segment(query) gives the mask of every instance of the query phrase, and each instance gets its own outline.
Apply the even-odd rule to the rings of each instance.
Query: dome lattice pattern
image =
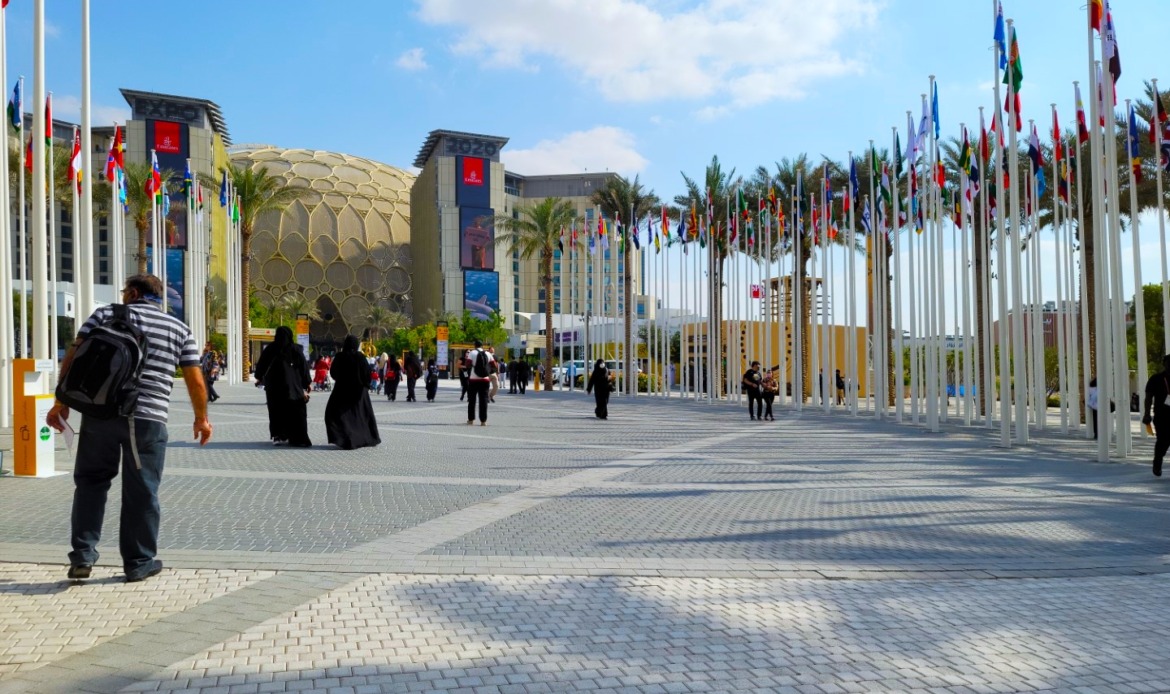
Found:
[[[315,303],[323,319],[312,322],[312,339],[342,340],[346,334],[362,334],[369,309],[376,305],[411,315],[410,228],[410,189],[415,177],[408,172],[367,159],[323,151],[258,147],[231,152],[232,163],[282,177],[288,185],[303,187],[310,191],[281,214],[262,215],[256,223],[252,238],[251,276],[255,295],[267,305],[289,293],[299,293]]]

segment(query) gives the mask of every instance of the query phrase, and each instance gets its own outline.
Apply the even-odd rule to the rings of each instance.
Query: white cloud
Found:
[[[460,33],[451,47],[457,54],[477,59],[483,66],[535,70],[541,58],[549,58],[595,85],[607,99],[622,102],[645,102],[671,98],[717,103],[724,109],[745,107],[778,99],[798,99],[818,80],[862,71],[863,61],[840,53],[853,35],[876,24],[879,0],[820,0],[813,9],[806,0],[703,0],[693,8],[670,10],[675,5],[647,0],[598,0],[588,3],[570,0],[419,0],[419,17],[430,24],[454,26]]]
[[[110,106],[91,102],[91,124],[96,127],[104,127],[112,125],[116,122],[123,125],[132,115],[128,106]],[[53,94],[53,117],[57,119],[80,123],[81,101],[79,97],[72,95],[61,95]]]
[[[44,29],[46,37],[51,38],[58,38],[61,34],[60,27],[56,24],[45,20],[44,25]]]
[[[589,130],[570,133],[557,140],[542,140],[529,149],[505,149],[501,156],[508,170],[527,175],[538,175],[604,171],[609,170],[625,175],[641,172],[648,162],[636,149],[633,136],[625,130],[608,126],[600,126]]]
[[[397,59],[395,63],[399,68],[409,71],[419,71],[427,69],[428,65],[425,59],[425,53],[423,48],[417,47],[408,50],[401,54]]]

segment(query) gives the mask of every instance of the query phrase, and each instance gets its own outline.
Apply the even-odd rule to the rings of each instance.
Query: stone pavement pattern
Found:
[[[186,441],[191,412],[176,399],[163,489],[162,574],[141,584],[122,584],[116,546],[117,482],[111,496],[102,564],[84,585],[63,580],[71,479],[0,481],[0,692],[142,691],[519,692],[559,691],[974,692],[1170,692],[1170,662],[1159,655],[1170,634],[1170,485],[1148,475],[1146,442],[1138,443],[1139,460],[1097,465],[1086,442],[1043,431],[1028,448],[995,449],[996,433],[951,424],[941,436],[870,418],[781,410],[777,422],[748,422],[739,408],[656,398],[614,399],[606,423],[591,418],[592,402],[579,393],[500,394],[485,427],[464,427],[465,406],[446,382],[435,404],[375,401],[384,445],[350,453],[324,447],[324,393],[309,403],[314,450],[292,450],[268,446],[262,395],[250,386],[226,387],[212,409],[216,440],[203,450]]]

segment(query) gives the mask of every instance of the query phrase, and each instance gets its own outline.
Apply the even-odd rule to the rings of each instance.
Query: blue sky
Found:
[[[713,154],[742,173],[800,153],[844,159],[849,150],[860,153],[871,139],[888,146],[892,125],[904,129],[907,109],[918,116],[930,73],[937,75],[944,136],[957,136],[960,120],[977,128],[979,106],[991,107],[993,0],[556,0],[266,0],[188,3],[95,0],[91,5],[94,123],[103,124],[129,116],[118,87],[206,98],[220,104],[235,142],[339,151],[409,168],[429,129],[448,128],[510,137],[501,157],[512,171],[529,174],[608,170],[639,177],[655,193],[669,200],[682,190],[681,171],[699,177]],[[1072,80],[1088,81],[1084,0],[1004,0],[1005,15],[1016,21],[1024,67],[1023,112],[1048,130],[1054,101],[1066,128],[1074,123]],[[1118,99],[1141,94],[1143,80],[1159,76],[1155,50],[1165,44],[1165,0],[1117,0],[1114,10],[1123,67]],[[80,48],[78,2],[48,2],[47,75],[58,118],[78,118]],[[12,0],[7,12],[8,76],[31,75],[31,0]],[[1159,273],[1155,253],[1143,253],[1147,282]],[[1154,228],[1145,227],[1143,250],[1159,248]]]
[[[992,0],[821,0],[815,3],[789,0],[394,0],[202,2],[194,12],[189,4],[123,0],[92,3],[93,97],[98,124],[128,115],[119,86],[206,98],[220,103],[235,141],[342,151],[407,168],[430,128],[449,128],[507,136],[504,161],[521,173],[611,170],[640,176],[659,196],[672,197],[681,190],[680,170],[697,176],[714,153],[741,172],[803,152],[843,159],[848,150],[861,151],[871,138],[888,143],[891,125],[905,126],[905,109],[918,113],[929,73],[938,75],[944,133],[957,134],[959,122],[977,123],[977,106],[990,106]],[[1083,2],[1007,0],[1004,14],[1017,20],[1025,71],[1024,112],[1047,124],[1050,102],[1058,102],[1064,123],[1072,123],[1072,81],[1086,75]],[[1119,97],[1139,91],[1141,79],[1156,77],[1155,47],[1163,44],[1163,4],[1150,0],[1117,1],[1116,22],[1124,69]],[[77,118],[79,87],[79,4],[49,2],[46,70],[60,118]],[[12,0],[8,13],[8,75],[31,75],[31,0]]]

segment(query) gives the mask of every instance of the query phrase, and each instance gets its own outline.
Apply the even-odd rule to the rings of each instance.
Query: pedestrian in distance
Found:
[[[506,371],[506,376],[509,387],[509,394],[518,394],[519,390],[518,378],[519,374],[519,364],[518,360],[514,359],[508,363]]]
[[[1086,393],[1086,407],[1089,412],[1093,427],[1093,437],[1095,441],[1098,437],[1098,419],[1097,415],[1098,407],[1098,395],[1097,378],[1091,378],[1088,389]]]
[[[499,363],[495,360],[494,349],[492,346],[485,349],[491,357],[489,383],[490,383],[488,396],[491,403],[495,403],[495,397],[499,390],[500,375],[499,370]]]
[[[770,421],[774,421],[773,406],[774,401],[777,396],[779,391],[779,387],[776,375],[777,369],[773,368],[768,370],[764,377],[762,384],[762,394],[765,409],[764,410],[763,418]]]
[[[276,329],[273,342],[265,347],[256,363],[257,384],[263,385],[268,413],[270,437],[274,445],[287,444],[293,447],[311,447],[307,429],[307,404],[311,387],[311,381],[308,366],[300,345],[294,341],[292,330],[286,326],[281,326]]]
[[[517,380],[520,394],[525,394],[527,386],[531,378],[532,372],[531,366],[529,362],[525,360],[518,361],[518,367]]]
[[[1154,476],[1161,476],[1164,456],[1170,447],[1170,354],[1163,356],[1163,369],[1149,378],[1145,387],[1145,398],[1142,423],[1149,427],[1152,423],[1155,433],[1155,447],[1152,468]]]
[[[397,391],[402,378],[402,368],[398,361],[396,356],[390,355],[387,360],[384,375],[384,389],[388,400],[392,402],[396,400]]]
[[[469,359],[470,351],[465,351],[462,358],[459,362],[458,367],[458,374],[461,390],[460,401],[464,401],[468,393],[468,383],[471,363]]]
[[[118,388],[126,397],[115,398],[115,406],[133,409],[126,415],[101,418],[82,413],[78,448],[73,475],[75,487],[71,517],[71,545],[67,577],[76,580],[89,578],[97,560],[108,491],[121,466],[122,485],[119,545],[126,582],[138,582],[162,572],[163,562],[156,558],[161,514],[158,493],[164,466],[168,436],[167,422],[175,368],[180,368],[194,412],[194,437],[203,446],[212,437],[212,427],[207,417],[207,395],[200,366],[198,349],[188,326],[162,310],[163,285],[156,276],[143,274],[128,277],[122,291],[122,304],[100,306],[86,320],[60,366],[58,397],[68,397],[76,383],[68,377],[74,362],[87,382],[109,364],[108,352],[97,358],[107,365],[92,361],[101,351],[87,348],[114,331],[143,347],[140,376]],[[71,406],[58,400],[46,415],[46,424],[59,431],[65,431]],[[100,385],[112,385],[112,378]]]
[[[380,438],[369,394],[371,375],[368,360],[360,350],[360,344],[357,337],[350,335],[345,338],[342,351],[336,356],[331,367],[331,375],[335,383],[325,410],[325,425],[329,442],[347,450],[380,444]]]
[[[215,391],[214,384],[218,379],[220,374],[219,361],[217,352],[213,350],[209,350],[204,355],[201,361],[201,368],[208,393],[208,402],[215,402],[220,398],[219,394]]]
[[[468,352],[467,367],[469,372],[468,383],[468,409],[467,424],[471,426],[475,422],[477,411],[481,426],[486,426],[489,397],[489,391],[492,381],[494,358],[491,353],[483,348],[481,341],[477,339],[474,343],[476,347]]]
[[[836,404],[840,406],[844,404],[845,390],[846,387],[844,378],[839,369],[835,369],[835,382]]]
[[[434,358],[429,358],[427,364],[424,383],[425,381],[426,398],[428,402],[434,402],[436,397],[439,379],[439,372]]]
[[[416,402],[415,387],[417,381],[422,375],[422,367],[417,356],[412,351],[408,351],[404,357],[403,368],[407,384],[407,402]]]
[[[763,397],[762,376],[759,370],[760,365],[759,361],[752,361],[748,370],[743,374],[742,381],[744,391],[748,398],[749,419],[763,421]]]
[[[597,359],[594,368],[589,377],[586,387],[587,394],[592,392],[595,400],[595,416],[599,419],[606,420],[608,416],[608,406],[609,396],[613,388],[613,375],[609,372],[603,359]]]
[[[331,358],[325,355],[320,355],[315,362],[313,366],[313,386],[315,390],[322,391],[328,391],[330,386],[328,382],[329,376],[329,370],[331,363]]]

